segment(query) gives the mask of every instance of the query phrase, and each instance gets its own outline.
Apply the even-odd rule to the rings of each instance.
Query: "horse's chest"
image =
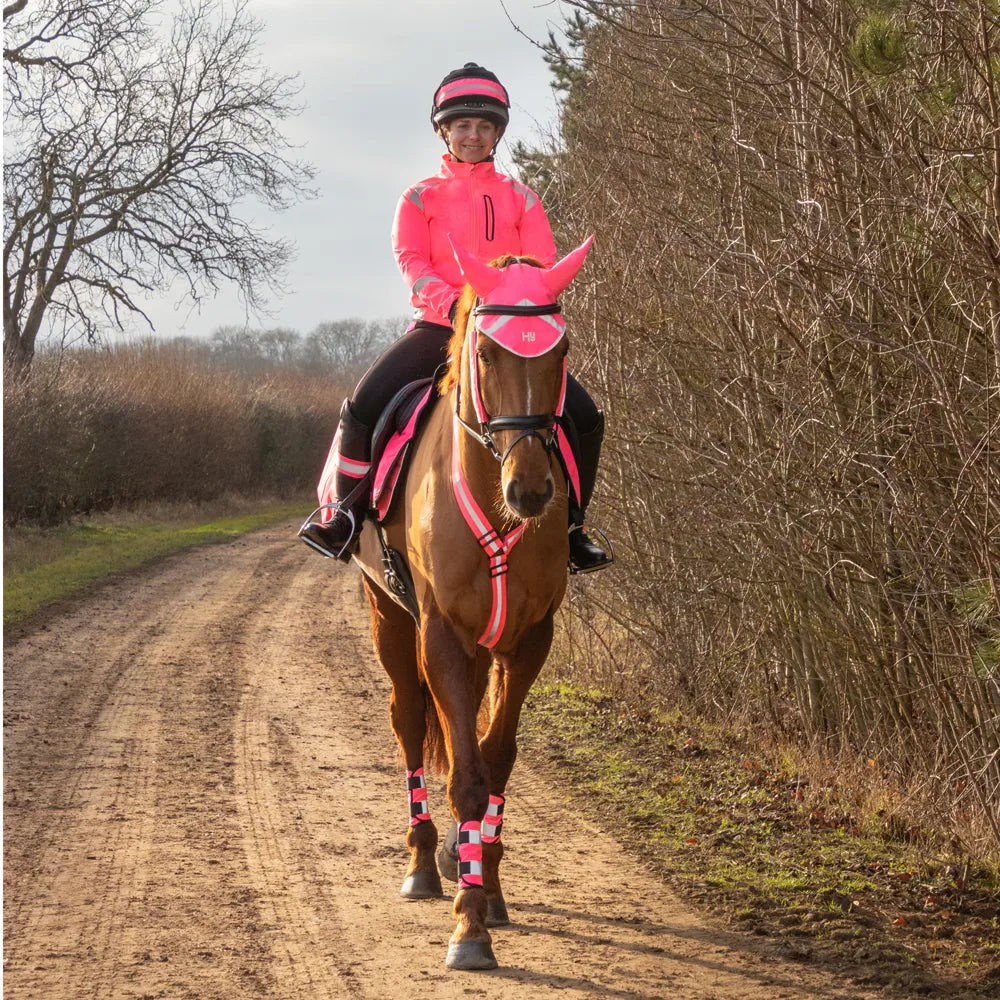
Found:
[[[505,573],[494,575],[482,571],[476,574],[475,596],[470,617],[473,628],[482,639],[489,638],[484,644],[492,646],[506,646],[515,641],[520,634],[533,626],[558,606],[565,591],[565,562],[552,564],[542,561],[526,547],[522,553],[514,551],[509,554]]]

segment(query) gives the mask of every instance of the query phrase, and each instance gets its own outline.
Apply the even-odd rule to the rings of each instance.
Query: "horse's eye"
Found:
[[[491,364],[490,360],[484,350],[481,349],[477,351],[477,355],[479,360],[482,364],[484,368],[489,368]]]

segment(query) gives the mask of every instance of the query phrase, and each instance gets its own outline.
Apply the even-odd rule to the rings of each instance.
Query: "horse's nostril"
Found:
[[[505,497],[507,504],[519,517],[526,518],[538,517],[543,514],[554,494],[554,487],[551,477],[545,481],[543,489],[539,490],[524,490],[512,480],[508,485],[505,491]]]

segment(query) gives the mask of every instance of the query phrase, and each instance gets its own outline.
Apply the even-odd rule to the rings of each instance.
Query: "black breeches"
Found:
[[[568,374],[564,410],[574,424],[579,434],[584,435],[592,431],[598,425],[599,415],[596,405],[588,393],[572,374]]]
[[[358,383],[351,402],[351,408],[357,419],[371,427],[375,425],[384,408],[396,393],[411,381],[432,376],[437,368],[447,360],[447,348],[452,331],[450,327],[424,322],[418,322],[387,349],[373,364]],[[591,397],[573,376],[568,375],[565,408],[580,434],[585,434],[598,424],[598,411]]]
[[[439,365],[447,361],[447,347],[452,331],[450,327],[419,321],[399,339],[387,348],[362,377],[355,390],[351,403],[352,410],[359,420],[374,428],[383,410],[398,391],[412,381],[432,376]]]

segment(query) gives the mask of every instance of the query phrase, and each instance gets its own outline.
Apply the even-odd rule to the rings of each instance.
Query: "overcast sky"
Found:
[[[444,145],[432,132],[428,117],[434,90],[446,73],[472,60],[493,71],[507,87],[512,102],[511,122],[498,155],[500,169],[510,168],[509,140],[532,140],[552,127],[556,108],[549,71],[538,48],[511,26],[510,20],[536,41],[546,41],[549,28],[561,29],[565,10],[556,0],[365,0],[251,0],[251,10],[265,25],[263,42],[266,58],[275,72],[299,74],[306,111],[287,125],[287,134],[317,171],[318,197],[267,219],[274,231],[295,241],[298,256],[289,269],[287,294],[270,304],[275,315],[248,319],[251,326],[283,326],[307,334],[323,321],[354,316],[370,319],[409,314],[408,292],[395,266],[389,242],[396,202],[405,188],[436,171]],[[196,310],[176,290],[144,304],[159,337],[208,336],[217,326],[248,322],[246,312],[234,290],[225,290]]]

